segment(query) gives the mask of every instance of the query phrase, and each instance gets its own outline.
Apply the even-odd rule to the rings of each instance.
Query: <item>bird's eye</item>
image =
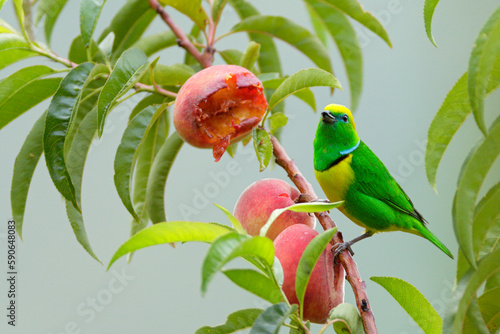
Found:
[[[350,120],[349,119],[347,115],[345,113],[342,117],[342,121],[346,123]]]

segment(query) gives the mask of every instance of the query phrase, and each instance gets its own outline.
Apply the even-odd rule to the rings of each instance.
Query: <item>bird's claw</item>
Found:
[[[337,258],[344,250],[348,250],[352,257],[354,254],[354,253],[349,242],[344,242],[342,243],[338,243],[333,246],[332,246],[331,250],[333,253],[333,255],[335,263],[337,263]]]

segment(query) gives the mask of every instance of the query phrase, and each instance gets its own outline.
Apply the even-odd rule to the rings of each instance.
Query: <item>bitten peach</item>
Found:
[[[219,65],[207,68],[197,73],[187,80],[180,90],[175,101],[173,121],[176,129],[182,139],[193,146],[200,148],[213,148],[213,156],[218,162],[230,143],[240,140],[258,125],[266,111],[268,104],[263,92],[263,87],[261,82],[253,73],[242,67],[234,65]]]
[[[308,320],[314,323],[325,323],[332,308],[337,306],[338,300],[335,295],[334,283],[333,256],[329,244],[320,257],[313,270],[307,286],[304,300],[303,311],[304,320]],[[295,284],[296,274],[299,261],[306,247],[310,242],[319,233],[309,227],[301,224],[291,226],[286,229],[274,240],[275,254],[282,266],[284,274],[284,282],[282,288],[288,300],[292,304],[299,304],[296,293]]]
[[[277,179],[264,179],[251,184],[240,196],[236,204],[234,211],[234,215],[240,222],[247,232],[249,234],[253,236],[259,235],[260,229],[264,226],[272,212],[276,209],[283,208],[295,204],[295,201],[300,195],[299,191],[284,181]],[[310,216],[306,213],[298,213],[290,211],[286,211],[279,216],[273,223],[267,233],[266,236],[273,240],[285,229],[290,226],[296,224],[302,224],[311,227],[315,227],[315,216]]]

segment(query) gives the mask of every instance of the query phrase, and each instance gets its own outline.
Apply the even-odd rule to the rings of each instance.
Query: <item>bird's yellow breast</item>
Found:
[[[352,155],[350,155],[337,164],[324,171],[315,171],[315,175],[325,194],[331,202],[345,200],[346,193],[349,187],[354,181],[354,172],[351,167]]]

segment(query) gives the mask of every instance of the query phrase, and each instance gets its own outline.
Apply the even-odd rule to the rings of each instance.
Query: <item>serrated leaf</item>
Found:
[[[309,58],[320,68],[332,73],[330,57],[327,50],[318,38],[303,27],[286,18],[277,16],[252,16],[243,20],[231,29],[232,32],[237,32],[246,31],[256,33],[266,34],[284,41],[296,48]],[[267,69],[262,71],[269,72]]]
[[[484,292],[478,299],[478,303],[480,311],[486,325],[491,333],[496,333],[500,328],[500,303],[497,302],[500,300],[500,288],[498,285],[497,287]]]
[[[223,266],[231,260],[237,257],[248,257],[257,258],[264,262],[267,266],[272,266],[274,259],[274,247],[272,242],[269,238],[261,237],[250,237],[246,235],[236,233],[232,233],[222,236],[213,242],[205,258],[202,268],[202,284],[201,289],[204,294],[206,291],[208,284],[216,273],[221,270]]]
[[[357,309],[354,305],[347,303],[342,303],[337,306],[331,311],[329,316],[329,320],[341,320],[333,322],[333,327],[336,333],[341,334],[349,333],[352,334],[364,334],[364,332],[362,320]]]
[[[20,151],[16,158],[13,173],[11,191],[11,203],[13,218],[15,222],[16,231],[22,240],[22,230],[24,219],[25,210],[28,193],[32,177],[39,160],[43,152],[43,136],[46,113],[43,113],[41,117],[36,121],[32,129],[26,138]]]
[[[271,134],[272,134],[277,130],[284,126],[288,123],[288,118],[285,114],[281,112],[276,112],[278,113],[274,113],[268,117],[268,122],[269,120]]]
[[[143,248],[156,245],[180,242],[191,242],[191,241],[212,243],[216,238],[231,232],[231,228],[220,225],[199,222],[183,221],[173,221],[169,222],[159,223],[140,231],[123,244],[120,247],[115,253],[110,261],[108,270],[114,262],[125,254],[136,251]]]
[[[273,304],[281,302],[283,298],[282,298],[280,290],[270,278],[254,270],[248,269],[232,269],[230,270],[223,270],[223,273],[234,283],[240,287]]]
[[[163,6],[167,5],[172,7],[184,14],[190,18],[202,29],[205,27],[207,18],[206,14],[201,4],[201,0],[192,0],[188,1],[182,0],[158,0]]]
[[[264,310],[258,309],[244,309],[235,312],[229,315],[225,323],[221,325],[214,327],[205,326],[198,329],[194,334],[228,334],[237,332],[245,329],[250,328],[257,318]]]
[[[356,110],[361,95],[363,80],[363,64],[361,48],[355,31],[344,13],[335,8],[320,1],[307,0],[308,8],[315,13],[323,25],[332,37],[339,50],[341,56],[345,66],[349,82],[351,97],[351,110]]]
[[[237,218],[235,218],[233,214],[225,208],[219,205],[214,203],[214,205],[222,211],[227,217],[231,223],[235,230],[242,234],[247,234],[246,230],[242,227],[241,223],[239,222]]]
[[[261,172],[267,167],[270,161],[273,154],[273,146],[271,142],[269,133],[264,130],[259,128],[255,128],[252,133],[253,142],[255,151],[259,162]]]
[[[487,94],[487,87],[491,73],[494,68],[495,62],[500,52],[500,6],[491,16],[481,31],[474,44],[469,61],[468,74],[468,91],[473,114],[477,124],[481,131],[486,135],[487,131],[484,119],[484,100]]]
[[[392,48],[392,45],[388,35],[381,23],[369,12],[364,10],[360,3],[356,0],[318,0],[336,8],[360,23],[373,32],[381,38]]]
[[[293,93],[294,96],[300,99],[310,106],[313,111],[316,112],[316,103],[314,93],[308,88],[303,88]],[[262,81],[263,85],[268,92],[270,91],[274,92],[289,76],[282,78],[278,78]],[[272,111],[276,113],[275,106]]]
[[[312,239],[306,247],[299,261],[297,268],[295,280],[295,286],[297,298],[300,305],[304,305],[304,299],[308,283],[314,268],[317,262],[334,235],[337,231],[337,228],[333,228],[320,233]],[[303,319],[303,307],[300,307],[300,315]]]
[[[437,334],[441,333],[443,326],[443,322],[440,316],[425,297],[412,285],[401,279],[393,277],[370,277],[371,280],[377,283],[387,290],[402,307],[413,319],[426,334]]]
[[[18,61],[31,57],[40,55],[38,53],[30,49],[29,45],[24,38],[16,34],[12,33],[2,33],[0,36],[0,70]]]
[[[240,60],[239,65],[248,69],[251,70],[253,69],[255,61],[259,58],[260,50],[260,45],[254,41],[250,41],[245,51],[242,55]]]
[[[214,0],[212,8],[212,19],[215,25],[217,25],[220,19],[224,8],[228,1],[229,0]]]
[[[146,209],[152,222],[155,224],[166,220],[165,207],[165,187],[170,170],[178,153],[182,147],[183,141],[176,132],[173,132],[161,147],[154,160],[147,183],[146,198]]]
[[[98,131],[99,137],[103,134],[105,119],[110,110],[114,107],[115,102],[137,83],[143,73],[147,70],[149,63],[145,54],[138,49],[129,49],[122,54],[115,66],[101,92],[98,102]]]
[[[80,5],[80,29],[82,38],[84,43],[86,47],[89,47],[98,20],[106,0],[81,0]]]
[[[274,210],[269,217],[265,225],[261,228],[260,233],[261,236],[265,236],[272,224],[280,215],[286,211],[301,212],[311,213],[327,211],[337,207],[343,204],[343,200],[338,202],[329,203],[321,202],[311,202],[295,204],[284,208]]]
[[[275,91],[270,100],[268,109],[271,110],[279,103],[292,94],[305,88],[320,86],[338,88],[342,89],[340,82],[330,73],[318,68],[309,68],[298,71],[283,81],[283,82]]]
[[[482,184],[489,170],[500,153],[500,118],[498,118],[491,127],[487,137],[473,150],[463,165],[457,188],[453,205],[453,220],[456,236],[462,251],[464,255],[472,267],[476,268],[476,260],[474,255],[473,238],[473,228],[472,224],[474,212],[474,206]]]
[[[137,48],[142,50],[148,57],[156,53],[169,47],[177,45],[177,37],[172,31],[164,31],[144,37],[143,37],[133,44],[131,48]]]
[[[35,25],[38,25],[41,19],[45,17],[44,27],[45,37],[47,42],[50,46],[52,32],[55,24],[61,12],[66,4],[68,0],[39,0],[37,5],[36,10],[34,17]]]
[[[112,48],[113,52],[112,59],[114,60],[118,59],[123,52],[131,47],[134,43],[138,41],[157,14],[155,10],[151,8],[148,1],[138,0],[128,0],[114,16],[110,24],[101,34],[97,42],[100,43],[112,32],[114,35],[113,47]]]
[[[276,304],[269,307],[263,312],[259,315],[252,328],[250,331],[250,334],[277,334],[281,327],[292,313],[297,309],[297,305],[287,306],[283,301],[282,303]]]
[[[158,108],[151,106],[146,108],[136,115],[130,122],[124,132],[120,143],[117,149],[114,161],[114,181],[118,194],[124,205],[136,221],[139,222],[139,219],[133,207],[130,185],[132,180],[138,149],[146,135],[146,131],[150,123],[153,123],[152,118]]]
[[[80,206],[75,195],[75,190],[66,166],[64,155],[64,149],[66,136],[70,123],[71,117],[74,111],[78,109],[78,105],[80,101],[82,89],[90,73],[94,66],[92,63],[83,63],[70,71],[62,81],[52,100],[48,110],[45,124],[44,141],[44,149],[47,167],[53,182],[59,192],[80,211]]]
[[[424,5],[424,11],[423,13],[424,17],[424,21],[426,33],[429,39],[432,43],[433,45],[437,47],[437,45],[432,34],[432,20],[435,9],[439,1],[440,0],[425,0]]]
[[[41,79],[58,72],[46,66],[40,65],[25,67],[6,78],[0,81],[0,130],[19,116],[41,102],[54,94],[59,85],[61,78],[57,78]]]
[[[500,249],[498,249],[489,254],[480,261],[475,271],[470,271],[464,276],[455,289],[448,305],[447,313],[443,320],[443,334],[458,334],[465,333],[463,326],[472,301],[476,298],[478,291],[488,278],[500,272]],[[484,319],[469,319],[479,321]]]

